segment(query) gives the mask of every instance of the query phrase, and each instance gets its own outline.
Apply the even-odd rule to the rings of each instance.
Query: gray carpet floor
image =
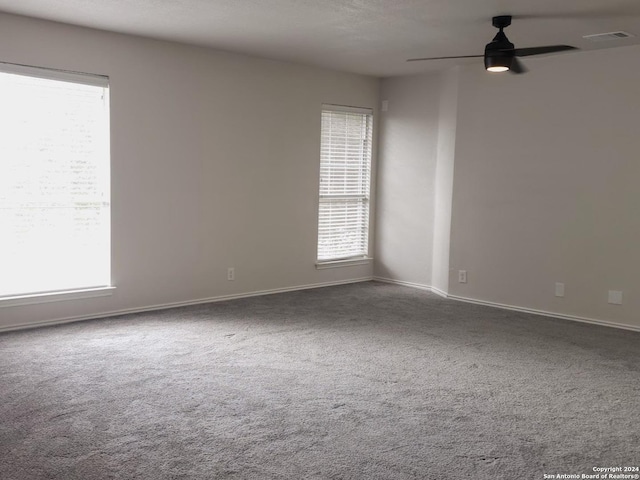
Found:
[[[0,477],[4,480],[67,479],[542,479],[544,474],[592,474],[592,468],[640,464],[640,337],[638,333],[523,314],[445,300],[424,291],[372,282],[260,297],[0,334]]]

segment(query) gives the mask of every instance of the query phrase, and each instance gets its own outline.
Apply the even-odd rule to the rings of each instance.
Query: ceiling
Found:
[[[406,59],[416,57],[482,54],[484,45],[491,40],[496,31],[491,25],[491,16],[512,13],[515,23],[505,31],[516,47],[556,44],[569,44],[586,50],[640,44],[640,0],[108,0],[0,0],[0,11],[118,32],[171,40],[274,59],[308,64],[381,77],[416,73],[452,67],[457,62],[446,60],[406,63]],[[595,43],[584,40],[581,36],[620,30],[635,34],[633,38]],[[458,60],[467,63],[482,60]]]

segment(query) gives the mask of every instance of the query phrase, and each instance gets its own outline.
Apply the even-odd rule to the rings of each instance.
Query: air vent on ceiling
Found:
[[[616,32],[612,32],[596,34],[588,35],[582,37],[585,39],[594,42],[610,41],[614,40],[618,40],[633,37],[635,36],[627,32],[621,31]]]

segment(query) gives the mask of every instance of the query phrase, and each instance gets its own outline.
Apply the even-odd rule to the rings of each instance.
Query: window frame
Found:
[[[358,167],[366,170],[367,181],[366,190],[362,195],[366,208],[366,219],[363,228],[365,238],[363,243],[364,251],[353,255],[332,257],[320,259],[320,235],[321,207],[324,202],[321,190],[323,162],[322,153],[320,157],[320,175],[318,185],[318,206],[317,211],[318,215],[316,225],[317,230],[316,259],[315,265],[317,269],[323,269],[347,266],[363,265],[370,264],[372,258],[370,254],[371,247],[372,209],[374,138],[374,110],[370,108],[357,107],[332,104],[321,104],[321,120],[325,112],[334,112],[367,116],[367,129],[362,140],[367,143],[364,147],[363,152],[365,157],[361,160],[367,164]],[[320,137],[321,152],[323,147],[323,130],[321,125]],[[328,194],[325,198],[331,197]]]
[[[0,295],[0,308],[82,299],[86,298],[103,297],[112,295],[116,288],[113,284],[113,274],[112,267],[113,261],[111,251],[112,234],[111,223],[111,198],[110,122],[110,88],[108,76],[67,70],[57,69],[5,62],[0,62],[0,72],[54,81],[60,81],[104,88],[106,106],[105,119],[107,128],[106,143],[106,153],[107,161],[106,172],[108,212],[108,237],[107,241],[109,254],[108,262],[109,266],[108,280],[106,284],[80,286],[69,289],[58,289],[42,291],[25,292],[13,294]]]

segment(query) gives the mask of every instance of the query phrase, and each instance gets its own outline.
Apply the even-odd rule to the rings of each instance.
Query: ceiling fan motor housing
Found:
[[[500,30],[489,44],[486,45],[484,58],[485,68],[486,69],[498,67],[505,67],[510,70],[514,55],[514,44],[510,42],[502,30],[503,27],[501,22]],[[494,26],[496,23],[496,18],[502,18],[500,17],[494,17]],[[509,25],[510,21],[511,17],[509,17]]]

